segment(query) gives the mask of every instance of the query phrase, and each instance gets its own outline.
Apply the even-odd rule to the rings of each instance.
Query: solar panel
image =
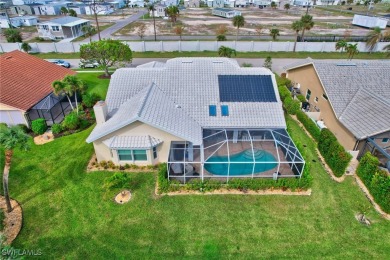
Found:
[[[270,75],[218,75],[220,101],[223,102],[277,102],[276,97],[271,77]]]
[[[216,105],[209,105],[209,116],[216,116],[216,111],[217,113],[216,109]]]
[[[229,116],[229,110],[227,105],[221,105],[221,115],[224,116]]]

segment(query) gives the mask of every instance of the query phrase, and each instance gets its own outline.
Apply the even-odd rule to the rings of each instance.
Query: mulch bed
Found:
[[[13,209],[10,213],[7,212],[7,208],[5,200],[3,196],[0,196],[0,208],[4,210],[5,219],[4,221],[4,225],[5,227],[3,233],[6,238],[6,244],[11,244],[14,239],[16,238],[20,231],[22,226],[22,209],[18,202],[15,200],[11,199],[11,205]]]

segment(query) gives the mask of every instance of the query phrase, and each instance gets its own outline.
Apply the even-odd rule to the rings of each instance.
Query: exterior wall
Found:
[[[323,94],[326,94],[319,79],[312,65],[308,65],[300,68],[289,70],[287,76],[290,80],[296,83],[299,83],[301,92],[305,97],[308,89],[312,90],[311,91],[311,96],[309,101],[311,109],[310,111],[315,112],[315,107],[319,108],[321,113],[320,117],[324,122],[327,128],[332,131],[337,138],[340,143],[344,146],[346,150],[353,150],[355,146],[357,140],[349,130],[343,125],[339,122],[334,113],[329,101],[323,98]],[[318,102],[314,102],[316,97],[318,97]]]
[[[30,6],[26,5],[21,5],[17,6],[14,6],[10,8],[11,14],[18,15],[22,14],[26,14],[30,15],[34,14],[33,10]]]
[[[114,150],[110,151],[110,149],[101,141],[103,141],[114,136],[142,136],[148,134],[163,141],[163,143],[157,146],[157,159],[153,161],[152,149],[148,150],[147,149],[148,161],[136,161],[135,163],[139,165],[147,165],[159,163],[163,162],[167,162],[167,158],[168,159],[171,141],[185,141],[185,140],[153,127],[138,121],[131,124],[94,142],[93,143],[96,155],[99,162],[103,160],[107,161],[110,160],[117,164],[132,164],[132,161],[129,162],[125,161],[119,162],[117,152]]]
[[[2,123],[6,123],[10,125],[24,124],[28,126],[28,123],[24,115],[25,113],[24,111],[8,106],[4,104],[0,103],[0,122]]]

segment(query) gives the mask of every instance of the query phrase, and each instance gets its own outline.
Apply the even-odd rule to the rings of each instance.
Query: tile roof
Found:
[[[158,145],[164,142],[160,140],[149,135],[144,135],[146,136],[115,136],[111,138],[104,141],[102,142],[105,144],[111,149],[129,148],[148,149],[149,149]]]
[[[91,142],[108,134],[107,128],[112,132],[124,126],[125,118],[138,118],[136,108],[142,107],[145,111],[142,116],[144,121],[151,122],[156,126],[184,139],[198,144],[202,143],[201,128],[286,128],[282,106],[279,96],[276,96],[277,102],[220,102],[219,91],[218,75],[270,75],[274,86],[275,93],[278,93],[275,78],[270,70],[263,68],[241,68],[235,60],[224,58],[176,58],[167,61],[164,66],[160,63],[155,67],[153,63],[135,68],[125,68],[119,69],[112,75],[106,100],[110,119],[100,126],[96,127],[87,141]],[[209,105],[217,105],[217,116],[209,116]],[[229,116],[221,116],[221,105],[229,105]],[[151,96],[146,95],[147,88],[153,81],[157,87],[152,87]],[[147,97],[147,101],[143,101],[142,97]]]
[[[52,92],[52,88],[51,85],[53,81],[62,79],[65,75],[73,75],[77,73],[74,71],[46,61],[31,55],[18,51],[14,51],[0,55],[0,102],[6,105],[26,111]]]
[[[379,61],[370,60],[364,61],[360,60],[351,62],[332,62],[308,59],[301,62],[289,65],[285,67],[288,70],[311,64],[313,65],[324,88],[336,116],[343,125],[352,132],[356,138],[361,139],[383,132],[390,130],[390,61],[383,60]]]

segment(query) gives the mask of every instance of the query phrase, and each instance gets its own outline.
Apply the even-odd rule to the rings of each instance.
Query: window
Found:
[[[52,26],[52,31],[59,31],[59,26]]]
[[[329,100],[328,99],[327,95],[323,94],[322,96],[325,100]]]
[[[315,102],[318,102],[319,101],[318,97],[315,97]]]
[[[386,143],[389,142],[389,138],[383,138],[382,141],[382,143]]]
[[[146,161],[147,159],[147,157],[146,150],[133,150],[133,153],[134,161]]]
[[[209,105],[209,116],[216,116],[216,105]]]
[[[119,160],[124,161],[131,161],[133,157],[132,156],[132,150],[118,150],[118,152]]]
[[[306,100],[310,101],[308,100],[310,100],[311,93],[310,89],[308,89],[306,95]]]
[[[157,157],[157,147],[153,147],[153,158],[156,159]]]
[[[222,116],[229,116],[229,110],[227,105],[222,105],[221,108],[221,112]]]
[[[45,30],[49,30],[49,29],[48,25],[42,25],[42,28]]]

